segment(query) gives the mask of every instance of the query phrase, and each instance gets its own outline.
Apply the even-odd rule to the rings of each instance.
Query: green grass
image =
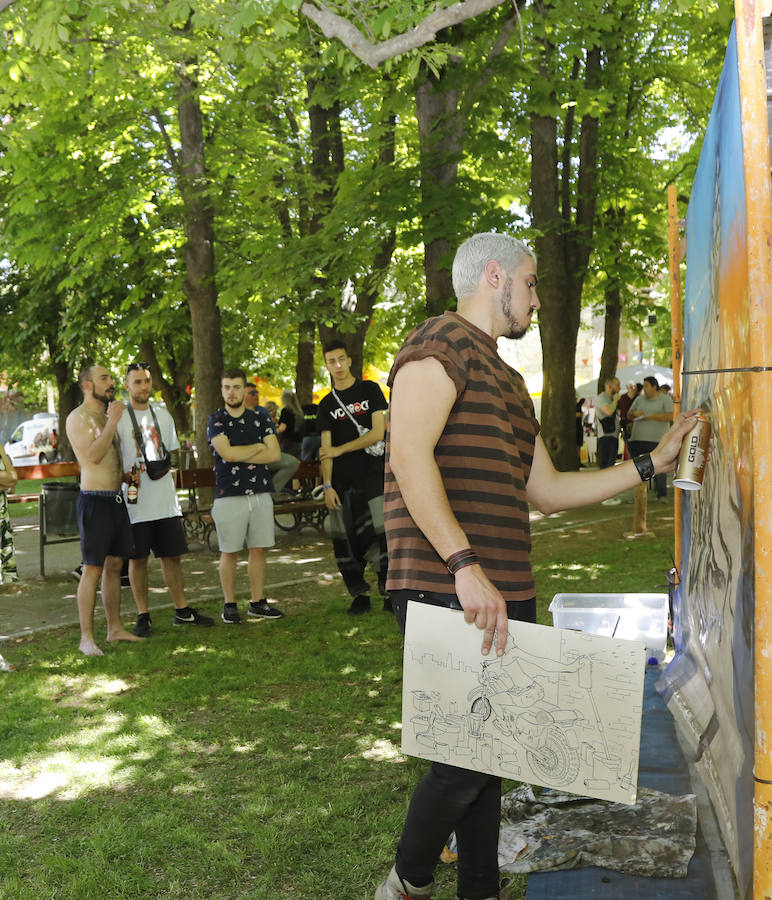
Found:
[[[287,612],[285,620],[192,630],[171,628],[168,615],[158,615],[157,631],[149,641],[109,648],[103,658],[83,658],[77,651],[77,629],[65,628],[1,646],[18,671],[0,676],[0,897],[15,900],[122,897],[248,898],[294,898],[298,900],[366,900],[390,866],[409,796],[427,764],[400,755],[401,639],[392,617],[380,612],[351,620],[340,585],[314,581],[276,591],[274,597]],[[659,537],[630,542],[621,535],[631,522],[631,506],[539,520],[534,526],[534,557],[541,621],[549,624],[548,603],[557,591],[658,590],[670,565],[671,527],[664,510],[649,518]],[[455,868],[439,867],[437,900],[454,898]],[[216,616],[220,609],[210,602],[199,607]],[[593,524],[591,516],[615,520]]]

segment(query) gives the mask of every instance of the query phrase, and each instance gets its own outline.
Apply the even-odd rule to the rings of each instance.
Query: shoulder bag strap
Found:
[[[154,410],[151,403],[148,403],[150,410],[156,429],[158,433],[161,444],[161,448],[160,448],[162,455],[168,452],[164,443],[162,434],[161,429]]]
[[[366,429],[358,423],[347,408],[343,403],[337,394],[334,388],[332,388],[332,393],[340,407],[348,417],[355,427],[360,436],[368,431],[368,429]]]
[[[144,448],[144,443],[134,410],[129,403],[127,407],[132,423],[133,430],[136,446],[147,464],[147,459]]]

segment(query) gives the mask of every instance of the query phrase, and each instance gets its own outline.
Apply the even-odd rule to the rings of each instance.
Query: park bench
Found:
[[[66,483],[62,482],[46,483],[45,479],[80,476],[80,465],[76,462],[61,462],[15,467],[19,480],[44,481],[40,493],[7,493],[8,503],[38,502],[40,561],[40,575],[45,578],[45,548],[49,545],[78,541],[79,537],[76,509],[77,496],[79,491],[78,483]]]
[[[299,531],[308,524],[320,531],[324,531],[324,522],[327,513],[323,498],[314,497],[312,492],[319,479],[319,463],[302,461],[294,477],[300,484],[299,491],[294,495],[281,498],[274,503],[274,517],[277,527],[286,531]],[[209,467],[177,470],[177,488],[188,492],[187,505],[183,512],[183,522],[188,538],[201,542],[215,553],[217,549],[213,519],[211,515],[211,506],[202,502],[199,493],[200,489],[213,489],[215,485],[214,471]]]
[[[183,469],[176,470],[176,485],[178,490],[186,490],[188,494],[187,504],[183,511],[183,526],[188,539],[201,542],[213,552],[217,550],[216,542],[213,538],[214,530],[214,524],[211,514],[211,505],[202,502],[198,492],[202,489],[211,489],[212,495],[215,487],[215,476],[212,467],[203,468]]]
[[[293,478],[299,482],[299,490],[294,496],[280,499],[274,503],[274,518],[277,526],[286,531],[300,531],[306,524],[323,533],[327,511],[323,497],[314,495],[314,490],[320,482],[320,467],[318,462],[308,462],[302,461]]]

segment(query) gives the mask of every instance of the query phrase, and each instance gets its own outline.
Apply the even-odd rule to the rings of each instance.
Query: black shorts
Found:
[[[131,526],[121,493],[80,491],[76,506],[78,523],[81,539],[82,564],[102,567],[108,556],[126,559],[132,555],[134,548]]]
[[[458,610],[463,609],[455,595],[441,594],[427,591],[403,590],[389,591],[396,620],[404,636],[408,601],[412,600],[425,603],[429,605]],[[536,597],[523,601],[506,601],[508,619],[518,621],[536,623]]]
[[[136,559],[143,559],[149,556],[151,549],[156,558],[178,557],[188,552],[188,548],[181,517],[171,517],[162,519],[136,523],[132,526],[135,548],[131,558]]]

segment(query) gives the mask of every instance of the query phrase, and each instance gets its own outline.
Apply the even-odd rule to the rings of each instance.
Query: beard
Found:
[[[530,326],[530,316],[527,323],[523,324],[512,312],[512,280],[508,277],[502,289],[501,306],[502,312],[508,325],[508,329],[502,336],[509,339],[520,339],[526,334]]]
[[[238,402],[225,400],[225,404],[226,408],[231,409],[235,409],[241,407],[243,404],[243,400],[239,400]]]
[[[95,391],[93,395],[95,399],[102,401],[106,406],[115,399],[115,386],[106,389],[104,394],[100,394]]]

